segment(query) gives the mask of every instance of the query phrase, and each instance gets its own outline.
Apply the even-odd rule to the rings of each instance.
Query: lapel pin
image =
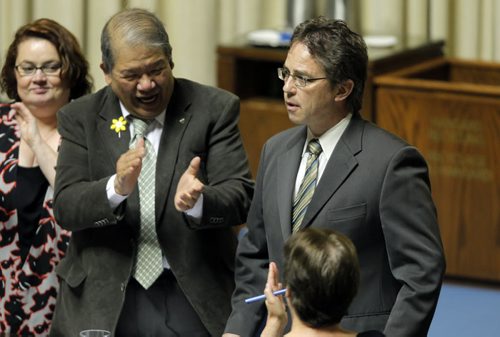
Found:
[[[112,119],[112,124],[110,127],[110,129],[115,131],[118,135],[119,139],[121,136],[121,131],[126,131],[126,128],[127,120],[122,116],[117,119]]]
[[[179,123],[184,124],[185,122],[185,118],[181,118],[179,121]]]

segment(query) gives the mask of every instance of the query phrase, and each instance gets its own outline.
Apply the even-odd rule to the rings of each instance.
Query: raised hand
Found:
[[[174,199],[175,207],[178,211],[187,211],[193,207],[203,191],[204,185],[197,177],[198,172],[200,168],[201,162],[200,157],[194,157],[191,161],[189,166],[186,170],[181,177],[177,186],[176,194]]]
[[[57,148],[59,144],[60,137],[57,131],[55,116],[53,120],[49,117],[35,117],[25,104],[20,102],[11,104],[11,109],[9,113],[14,115],[17,122],[21,140],[19,148],[19,165],[29,167],[39,166],[50,185],[54,188],[55,178],[55,169],[57,158]]]
[[[284,298],[284,296],[275,296],[273,292],[282,288],[283,287],[279,280],[279,275],[277,267],[275,263],[271,262],[269,266],[268,277],[264,292],[266,296],[266,300],[265,302],[268,313],[267,318],[266,325],[261,335],[263,337],[279,337],[283,336],[284,330],[288,320]]]
[[[41,143],[42,139],[38,127],[36,119],[29,110],[24,104],[20,102],[16,102],[11,105],[11,107],[15,112],[15,118],[19,126],[19,130],[22,138],[25,143],[31,148],[36,145]]]
[[[129,195],[134,189],[137,183],[142,167],[142,160],[146,154],[144,139],[140,136],[137,140],[135,147],[122,154],[118,160],[116,166],[116,177],[114,183],[114,188],[116,193],[122,195]]]

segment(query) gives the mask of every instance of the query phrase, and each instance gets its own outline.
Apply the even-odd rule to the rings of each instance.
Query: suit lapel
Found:
[[[122,115],[118,99],[112,92],[108,86],[106,98],[99,114],[100,117],[97,122],[98,132],[103,141],[102,143],[110,154],[111,163],[112,162],[114,166],[119,157],[128,150],[130,139],[130,132],[127,124],[126,129],[119,134],[110,128],[114,119],[118,119]]]
[[[292,207],[295,182],[303,148],[307,133],[305,127],[299,129],[299,131],[293,135],[287,145],[287,150],[279,156],[277,164],[277,177],[278,187],[277,196],[279,217],[284,241],[291,235],[291,223]]]
[[[306,227],[310,225],[316,216],[328,201],[348,177],[358,164],[355,155],[361,151],[361,146],[363,126],[363,121],[357,115],[353,115],[350,123],[335,148],[319,181],[312,199],[307,210],[302,223],[302,227]]]
[[[156,191],[161,191],[161,193],[156,193],[156,197],[155,202],[157,219],[161,219],[165,211],[170,205],[167,205],[167,198],[170,193],[170,188],[176,188],[176,186],[172,186],[172,180],[174,175],[176,163],[179,161],[179,149],[182,138],[191,118],[191,112],[189,111],[190,101],[185,94],[180,83],[176,80],[172,99],[169,103],[165,116],[165,120],[157,157],[156,180]],[[173,207],[173,199],[171,202]]]

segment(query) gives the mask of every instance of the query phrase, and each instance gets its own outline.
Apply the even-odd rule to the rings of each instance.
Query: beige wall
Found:
[[[17,28],[28,21],[42,17],[47,17],[57,20],[73,32],[78,38],[91,65],[91,69],[97,89],[104,85],[103,77],[99,68],[100,57],[99,38],[101,29],[107,19],[114,13],[124,7],[142,7],[152,10],[165,22],[172,41],[175,65],[174,74],[179,77],[186,77],[211,85],[216,85],[216,46],[220,43],[230,43],[236,40],[241,41],[249,31],[262,28],[284,28],[286,23],[286,0],[83,0],[0,0],[0,64],[2,63],[6,50]],[[500,0],[359,0],[359,13],[362,34],[405,34],[409,36],[430,36],[436,39],[446,39],[448,55],[472,59],[500,61],[500,39],[496,38],[500,33],[500,23],[494,19],[500,17]],[[326,0],[308,0],[316,2],[317,8],[323,8]],[[427,21],[428,5],[432,16]]]

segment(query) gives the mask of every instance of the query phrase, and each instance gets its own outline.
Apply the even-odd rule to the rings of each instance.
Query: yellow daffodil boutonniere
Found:
[[[126,128],[127,120],[122,116],[118,118],[120,119],[112,119],[112,124],[110,128],[110,129],[115,131],[118,135],[119,138],[121,135],[121,131],[126,131]]]

